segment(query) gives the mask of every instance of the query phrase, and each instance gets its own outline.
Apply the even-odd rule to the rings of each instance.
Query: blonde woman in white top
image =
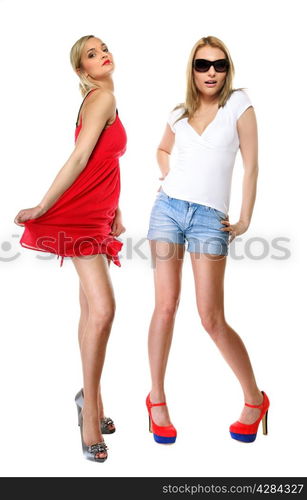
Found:
[[[155,441],[162,443],[174,443],[178,432],[171,421],[166,404],[164,380],[175,320],[180,297],[182,266],[187,240],[194,275],[197,305],[202,324],[235,374],[241,386],[245,404],[238,421],[234,422],[229,429],[231,437],[240,441],[251,442],[255,440],[260,419],[263,424],[263,432],[267,434],[267,417],[269,400],[265,392],[259,390],[248,354],[242,340],[226,321],[224,313],[224,276],[229,244],[235,237],[246,232],[250,224],[255,201],[258,170],[258,147],[256,115],[248,94],[242,89],[233,89],[234,66],[228,49],[221,40],[213,36],[200,38],[192,49],[187,68],[187,88],[185,102],[170,112],[167,125],[157,151],[157,158],[162,174],[162,181],[151,212],[147,237],[150,244],[154,268],[155,298],[156,302],[149,330],[149,355],[152,383],[152,388],[146,400],[149,417],[149,428],[153,432]],[[232,173],[236,155],[239,147],[244,165],[243,194],[239,220],[230,223],[228,213],[230,198]],[[178,152],[174,166],[170,169],[169,160],[175,144]],[[208,418],[206,424],[211,425]]]

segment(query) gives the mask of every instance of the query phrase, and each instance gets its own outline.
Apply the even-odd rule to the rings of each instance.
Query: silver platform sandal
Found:
[[[115,432],[116,428],[115,429],[114,423],[112,419],[108,417],[104,417],[101,421],[101,433],[104,434],[111,434]],[[84,401],[84,396],[82,387],[78,393],[77,393],[75,397],[75,401],[77,406],[78,414],[78,423],[79,421],[79,415],[83,407]],[[113,429],[109,429],[110,424],[114,426],[114,428]]]
[[[108,455],[102,458],[100,457],[96,457],[97,452],[98,453],[107,453],[108,448],[105,442],[99,442],[95,444],[89,446],[84,443],[83,436],[83,418],[82,411],[78,412],[78,420],[80,428],[82,446],[84,457],[88,460],[98,462],[104,462],[108,457]]]

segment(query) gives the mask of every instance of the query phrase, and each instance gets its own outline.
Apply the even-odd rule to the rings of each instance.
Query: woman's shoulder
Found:
[[[230,94],[229,98],[229,102],[235,104],[247,101],[251,101],[249,94],[244,87],[243,88],[233,89]]]
[[[113,93],[109,90],[100,88],[94,88],[87,94],[86,99],[89,102],[96,102],[101,104],[102,106],[110,103],[114,103],[115,101],[115,97]]]
[[[237,89],[233,89],[233,90],[230,95],[228,101],[234,115],[235,115],[236,119],[238,119],[241,114],[242,114],[244,110],[251,106],[253,106],[252,101],[248,93],[245,88],[239,88]]]
[[[86,99],[84,105],[83,116],[89,109],[89,113],[96,112],[99,114],[101,113],[105,114],[106,113],[113,117],[113,111],[116,106],[116,100],[114,95],[111,91],[103,89],[96,89],[96,88],[87,94]]]
[[[184,114],[185,110],[184,104],[182,103],[177,105],[168,113],[168,115],[167,122],[170,126],[173,132],[175,132],[176,121]]]

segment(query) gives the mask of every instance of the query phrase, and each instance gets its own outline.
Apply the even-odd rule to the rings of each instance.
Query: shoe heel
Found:
[[[75,402],[77,407],[78,423],[79,428],[80,426],[80,416],[81,410],[83,406],[83,391],[82,389],[76,394],[75,398]]]
[[[84,399],[83,393],[83,389],[82,389],[76,394],[75,399],[75,401],[76,405],[80,407],[81,408],[83,407]]]
[[[263,418],[262,419],[262,424],[263,434],[266,435],[268,434],[268,410],[267,410]]]
[[[149,418],[149,432],[152,433],[151,422],[150,415]]]
[[[77,404],[76,403],[77,409],[77,413],[78,423],[79,428],[80,426],[80,419],[81,407]]]

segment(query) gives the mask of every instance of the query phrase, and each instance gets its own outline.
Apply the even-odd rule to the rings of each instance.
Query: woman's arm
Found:
[[[227,231],[231,233],[229,241],[230,242],[237,236],[246,232],[250,224],[256,197],[257,182],[258,174],[258,138],[256,117],[255,112],[253,107],[248,107],[239,118],[237,122],[237,127],[240,144],[240,149],[242,157],[244,169],[242,192],[242,200],[239,221],[235,224],[230,224],[230,222],[226,220],[222,221],[225,227],[220,231]]]
[[[247,229],[250,223],[256,198],[256,194],[258,173],[258,138],[256,117],[255,112],[253,107],[249,107],[240,117],[237,123],[237,127],[240,141],[240,149],[243,161],[244,171],[242,193],[242,200],[240,216],[239,220],[243,222]]]
[[[114,113],[115,99],[113,93],[100,89],[88,96],[88,101],[82,117],[82,127],[78,136],[73,152],[58,173],[46,194],[41,201],[36,207],[29,209],[21,210],[15,218],[14,222],[19,225],[18,222],[23,222],[29,219],[38,217],[46,212],[55,202],[73,183],[85,167],[101,133],[107,122]]]
[[[175,135],[168,124],[167,124],[161,141],[157,149],[157,159],[159,167],[163,176],[158,179],[162,180],[166,177],[169,172],[169,160],[174,144],[175,139]]]
[[[75,145],[75,149],[67,161],[57,175],[51,186],[39,204],[43,209],[48,210],[61,195],[69,188],[85,167],[101,133],[107,121],[114,113],[113,111],[115,103],[115,99],[112,93],[102,90],[98,90],[89,97],[82,119],[82,127]]]

